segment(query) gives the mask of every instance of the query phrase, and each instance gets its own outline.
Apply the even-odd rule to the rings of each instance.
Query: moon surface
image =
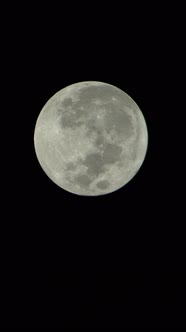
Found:
[[[138,106],[130,96],[120,89],[107,83],[92,81],[87,81],[73,84],[62,89],[52,96],[43,107],[37,119],[34,134],[34,143],[36,155],[42,168],[49,178],[56,184],[65,190],[78,195],[89,196],[97,196],[107,194],[117,190],[125,185],[133,178],[140,168],[145,158],[148,142],[148,135],[146,123],[143,115]]]

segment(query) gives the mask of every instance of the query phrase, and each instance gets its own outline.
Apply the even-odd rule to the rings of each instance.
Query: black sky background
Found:
[[[183,105],[181,101],[183,90],[181,80],[183,73],[181,62],[183,44],[181,10],[176,6],[163,7],[153,4],[124,6],[89,4],[62,6],[52,5],[39,8],[26,4],[12,9],[9,15],[10,29],[5,29],[5,54],[8,79],[4,85],[8,93],[8,104],[13,103],[6,111],[11,120],[8,127],[13,135],[8,144],[12,148],[11,157],[5,148],[6,172],[12,172],[12,161],[14,161],[14,171],[8,190],[4,191],[4,201],[2,211],[2,277],[3,326],[8,327],[99,328],[184,327],[185,263],[185,240],[182,185],[182,155],[179,150],[182,132],[180,120],[183,116]],[[33,141],[35,123],[40,110],[52,95],[67,85],[86,80],[101,81],[112,84],[128,93],[140,107],[146,119],[149,137],[147,155],[139,172],[125,187],[111,194],[98,197],[82,197],[68,193],[57,186],[45,175],[36,158]]]

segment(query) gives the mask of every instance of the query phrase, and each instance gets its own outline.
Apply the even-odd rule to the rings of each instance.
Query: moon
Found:
[[[42,168],[48,177],[56,184],[63,189],[74,194],[86,196],[97,196],[111,193],[121,188],[125,185],[133,178],[140,168],[145,158],[148,142],[148,133],[145,119],[140,109],[133,99],[126,93],[117,87],[107,83],[92,81],[86,81],[73,84],[62,89],[53,95],[46,103],[42,109],[37,119],[34,132],[34,145],[37,158]]]

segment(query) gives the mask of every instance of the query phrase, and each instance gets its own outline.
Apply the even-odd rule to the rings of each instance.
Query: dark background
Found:
[[[183,139],[182,122],[184,111],[182,78],[184,69],[182,64],[183,48],[181,8],[168,4],[169,8],[151,4],[142,6],[134,3],[122,7],[114,4],[71,4],[67,7],[45,3],[41,8],[28,4],[5,11],[6,22],[3,35],[5,43],[3,50],[5,58],[2,64],[6,79],[3,83],[8,96],[3,98],[6,102],[7,125],[3,128],[6,132],[6,144],[2,144],[4,158],[5,174],[10,180],[3,190],[2,215],[2,268],[1,299],[3,306],[1,325],[5,327],[81,328],[124,328],[185,327],[184,317],[185,307],[185,242],[182,183],[183,151],[180,143]],[[85,80],[102,81],[116,86],[129,94],[141,108],[147,123],[149,138],[147,154],[143,166],[131,182],[121,189],[111,194],[98,197],[82,197],[68,193],[57,186],[44,174],[36,158],[33,142],[35,122],[42,107],[53,94],[68,85]]]

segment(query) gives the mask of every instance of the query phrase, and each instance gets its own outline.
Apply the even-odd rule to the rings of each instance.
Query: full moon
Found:
[[[64,88],[56,93],[46,102],[39,115],[36,122],[34,134],[34,143],[36,155],[41,166],[48,177],[57,185],[67,191],[74,194],[86,196],[97,196],[111,193],[121,188],[125,185],[133,178],[140,168],[145,158],[148,142],[148,135],[146,123],[143,114],[138,106],[131,97],[119,88],[107,83],[92,81],[86,81],[73,84]]]

